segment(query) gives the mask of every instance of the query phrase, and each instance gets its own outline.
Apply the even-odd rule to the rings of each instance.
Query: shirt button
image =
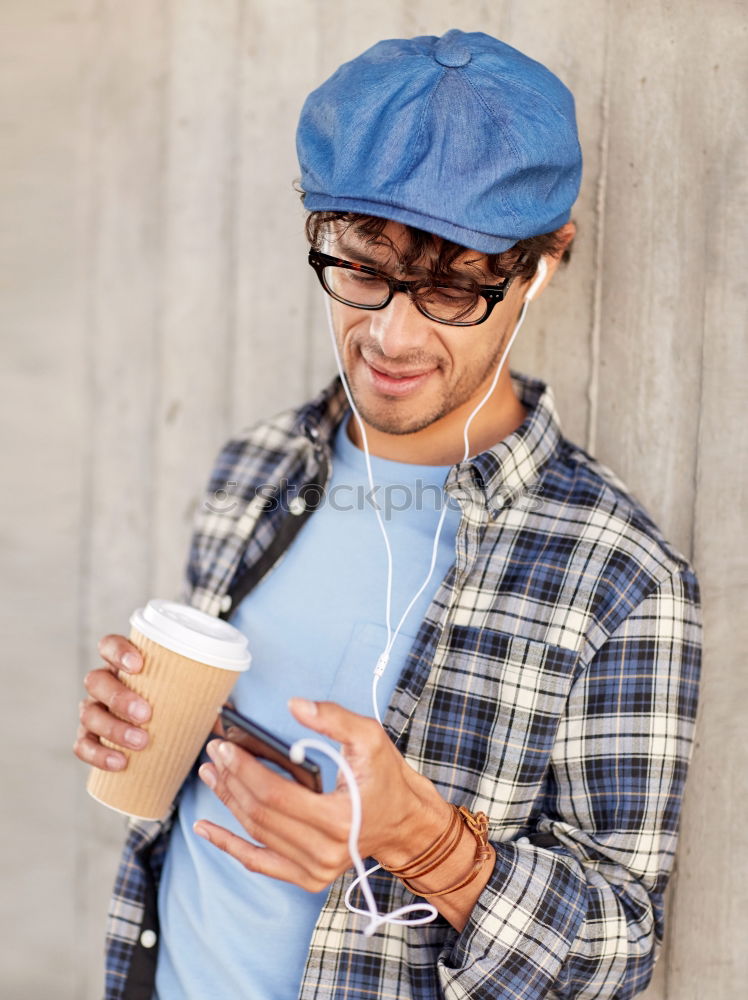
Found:
[[[230,595],[226,595],[221,598],[220,605],[220,609],[223,613],[227,611],[232,607],[232,598]]]
[[[298,496],[290,500],[289,505],[289,511],[294,515],[302,515],[306,509],[306,504],[303,498]]]
[[[140,944],[147,949],[153,948],[157,941],[157,935],[152,929],[147,929],[142,932],[140,936]]]

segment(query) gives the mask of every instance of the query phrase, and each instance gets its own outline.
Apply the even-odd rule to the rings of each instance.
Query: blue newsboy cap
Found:
[[[579,188],[582,167],[573,97],[563,83],[544,66],[486,33],[452,30],[441,36],[383,40],[340,68],[305,100],[297,132],[297,147],[306,209],[346,211],[386,218],[422,229],[482,253],[503,252],[523,238],[550,232],[567,222]]]

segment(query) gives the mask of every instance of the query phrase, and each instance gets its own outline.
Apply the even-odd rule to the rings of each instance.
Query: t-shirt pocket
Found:
[[[332,680],[328,699],[356,713],[373,717],[372,686],[374,671],[379,657],[384,650],[387,642],[387,630],[383,625],[367,622],[355,622],[352,628],[349,640],[344,651],[337,671]],[[383,717],[409,652],[415,640],[415,634],[401,629],[392,648],[388,665],[378,684],[377,701],[381,717]]]

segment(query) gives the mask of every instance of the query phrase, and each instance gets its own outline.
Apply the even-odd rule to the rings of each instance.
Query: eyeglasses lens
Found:
[[[417,302],[422,311],[433,318],[443,322],[468,325],[481,321],[487,312],[488,304],[484,297],[456,288],[446,287],[421,291],[417,295]],[[390,293],[389,285],[385,280],[361,271],[334,266],[326,266],[323,272],[324,285],[333,296],[344,303],[365,308],[376,308],[386,302]]]
[[[388,283],[380,278],[359,271],[333,266],[324,267],[323,277],[325,285],[332,295],[342,301],[356,306],[375,307],[387,301],[390,292]]]
[[[455,288],[445,288],[434,289],[418,296],[419,305],[425,313],[435,319],[449,323],[471,325],[482,320],[487,312],[488,305],[486,300],[483,296]]]

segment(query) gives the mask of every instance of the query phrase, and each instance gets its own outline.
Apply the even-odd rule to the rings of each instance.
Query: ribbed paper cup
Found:
[[[116,746],[128,759],[127,768],[114,772],[92,769],[87,786],[88,792],[98,801],[120,812],[142,819],[160,819],[164,817],[213,727],[219,710],[226,700],[240,672],[248,669],[250,661],[246,638],[240,631],[227,623],[190,607],[163,600],[154,600],[131,616],[130,640],[143,654],[144,666],[138,674],[119,673],[119,679],[151,705],[152,717],[143,727],[150,734],[147,747],[136,752]],[[115,745],[101,739],[106,746]]]

